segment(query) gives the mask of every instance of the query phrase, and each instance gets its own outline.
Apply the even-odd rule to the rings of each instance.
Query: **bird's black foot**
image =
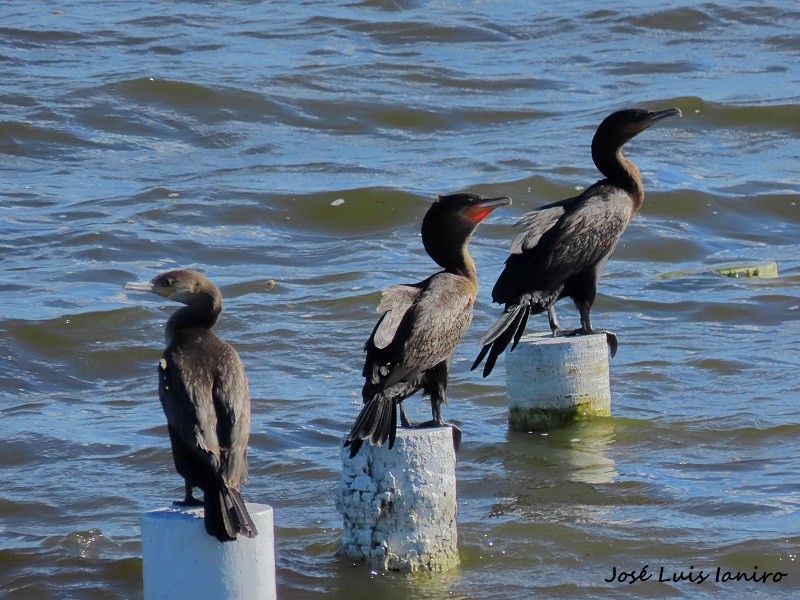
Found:
[[[432,419],[416,426],[416,428],[448,427],[450,427],[452,431],[453,444],[455,452],[458,452],[460,447],[462,436],[462,431],[457,425],[441,420]]]
[[[187,481],[185,484],[185,495],[184,500],[180,501],[174,501],[173,504],[179,506],[185,506],[189,507],[196,506],[200,506],[204,504],[204,502],[197,499],[192,495],[193,486]]]
[[[204,502],[195,498],[195,497],[191,495],[183,500],[173,501],[173,505],[189,507],[200,506],[204,505]]]
[[[571,336],[601,334],[605,334],[611,357],[613,359],[618,349],[618,340],[616,334],[612,332],[604,330],[578,328],[563,335]]]
[[[413,423],[409,421],[404,411],[402,403],[400,403],[399,406],[400,417],[400,421],[401,427],[406,428],[413,428],[417,427]]]
[[[404,414],[401,414],[400,425],[404,428],[414,428],[418,427],[418,426],[407,419]]]
[[[561,337],[563,336],[570,335],[574,332],[569,332],[563,328],[557,327],[558,328],[552,329],[552,335],[554,338],[557,337]]]

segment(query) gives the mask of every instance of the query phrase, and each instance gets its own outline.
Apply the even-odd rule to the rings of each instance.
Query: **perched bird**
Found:
[[[543,206],[526,214],[515,226],[523,228],[511,244],[511,253],[492,291],[493,302],[505,304],[505,311],[480,341],[483,346],[471,369],[476,368],[488,354],[483,371],[484,378],[491,372],[498,356],[513,340],[512,351],[517,344],[525,328],[529,315],[547,311],[551,330],[554,336],[566,334],[558,325],[554,305],[562,297],[571,297],[580,313],[581,327],[566,335],[605,333],[613,356],[617,348],[616,336],[610,332],[593,329],[590,317],[600,275],[620,237],[643,203],[644,195],[641,177],[637,167],[622,155],[622,148],[629,140],[664,118],[682,115],[677,108],[654,112],[640,109],[621,110],[605,118],[597,129],[592,142],[592,158],[597,168],[605,177],[577,196]]]
[[[234,540],[238,534],[248,537],[256,537],[257,531],[238,489],[247,481],[248,464],[246,454],[250,428],[250,400],[248,382],[242,362],[232,346],[218,337],[212,330],[222,309],[222,296],[220,290],[202,274],[188,270],[173,270],[158,275],[150,281],[125,283],[124,290],[152,292],[185,305],[171,315],[166,325],[166,348],[158,366],[159,397],[166,417],[176,471],[185,479],[185,499],[174,504],[191,506],[203,504],[205,529],[209,534],[224,542]],[[191,493],[194,486],[204,491],[204,502],[195,499]]]
[[[384,289],[378,309],[382,314],[365,345],[366,359],[363,371],[365,381],[362,391],[364,405],[343,445],[350,446],[350,456],[354,458],[365,439],[374,445],[382,445],[388,438],[391,449],[396,436],[398,404],[402,426],[411,427],[403,409],[402,401],[421,389],[430,396],[433,420],[419,426],[442,426],[441,405],[445,400],[449,366],[454,351],[471,323],[477,290],[477,275],[474,262],[468,252],[468,245],[474,228],[496,208],[511,204],[511,199],[504,197],[488,199],[472,194],[462,193],[438,197],[424,217],[421,230],[423,244],[428,254],[443,270],[418,283],[392,286]],[[454,427],[454,443],[457,449],[460,439],[460,431]]]

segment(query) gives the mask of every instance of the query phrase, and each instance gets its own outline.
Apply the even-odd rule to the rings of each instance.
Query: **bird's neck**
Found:
[[[447,272],[463,276],[472,281],[477,282],[477,276],[475,264],[468,250],[470,240],[476,224],[466,219],[460,218],[442,222],[432,219],[429,212],[423,221],[422,232],[423,246],[430,257]]]
[[[477,273],[474,261],[468,251],[469,238],[461,246],[453,247],[453,253],[443,256],[433,256],[434,260],[448,272],[464,277],[474,284],[475,290],[477,290]]]
[[[454,272],[467,278],[473,281],[477,281],[477,273],[474,261],[468,251],[467,243],[465,243],[460,254],[460,260],[458,265]]]
[[[165,331],[166,340],[168,345],[175,339],[177,334],[182,330],[187,329],[211,329],[216,323],[221,312],[222,306],[221,299],[211,295],[203,295],[201,298],[189,305],[183,307],[174,312],[168,320]]]
[[[592,156],[595,164],[599,171],[607,178],[608,182],[626,191],[633,201],[634,213],[638,212],[644,198],[644,192],[640,173],[637,167],[623,156],[621,147],[614,152],[600,151],[593,147]]]

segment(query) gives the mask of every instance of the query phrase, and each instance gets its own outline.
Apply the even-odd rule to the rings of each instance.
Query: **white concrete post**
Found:
[[[507,351],[505,358],[510,429],[524,431],[543,430],[578,419],[600,416],[610,416],[610,391],[607,340],[605,334],[563,337],[553,337],[549,334],[540,333],[523,336],[518,346],[512,351]]]
[[[390,451],[387,444],[377,448],[365,442],[354,459],[349,459],[349,448],[342,448],[343,472],[336,503],[337,508],[343,516],[344,530],[340,545],[340,553],[378,568],[408,572],[446,570],[458,564],[456,517],[457,510],[455,468],[456,461],[451,427],[398,429],[394,446]]]
[[[203,521],[203,509],[172,506],[142,513],[141,518],[144,594],[144,600],[276,600],[273,508],[267,505],[247,503],[247,507],[259,533],[251,539],[239,536],[235,541],[221,542],[206,533]]]

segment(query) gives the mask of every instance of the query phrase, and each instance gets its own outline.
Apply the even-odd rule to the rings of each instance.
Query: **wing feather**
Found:
[[[247,379],[239,357],[233,347],[209,332],[200,344],[201,352],[191,345],[166,350],[159,364],[159,395],[167,421],[183,442],[196,456],[225,477],[227,484],[237,486],[247,478],[246,450],[250,426],[250,399]]]
[[[394,285],[384,289],[377,311],[384,313],[378,324],[372,338],[373,345],[380,350],[389,346],[393,340],[400,324],[408,311],[420,295],[421,289],[415,286],[407,285]]]
[[[502,303],[514,302],[521,293],[554,290],[569,278],[595,266],[610,254],[632,217],[632,204],[628,201],[620,202],[616,195],[626,193],[616,188],[596,185],[577,197],[546,206],[525,216],[519,223],[527,229],[519,234],[512,245],[512,252],[515,248],[519,251],[510,255],[492,293],[494,301]]]
[[[519,254],[534,247],[545,233],[555,226],[566,210],[561,206],[551,206],[532,211],[524,215],[522,219],[515,224],[515,227],[521,227],[524,229],[514,238],[509,251],[513,254]]]
[[[471,322],[473,314],[473,299],[468,281],[460,275],[443,272],[433,276],[426,287],[422,290],[407,317],[403,330],[402,348],[399,361],[384,382],[387,387],[402,380],[410,374],[421,373],[450,358],[454,350],[465,334]]]

